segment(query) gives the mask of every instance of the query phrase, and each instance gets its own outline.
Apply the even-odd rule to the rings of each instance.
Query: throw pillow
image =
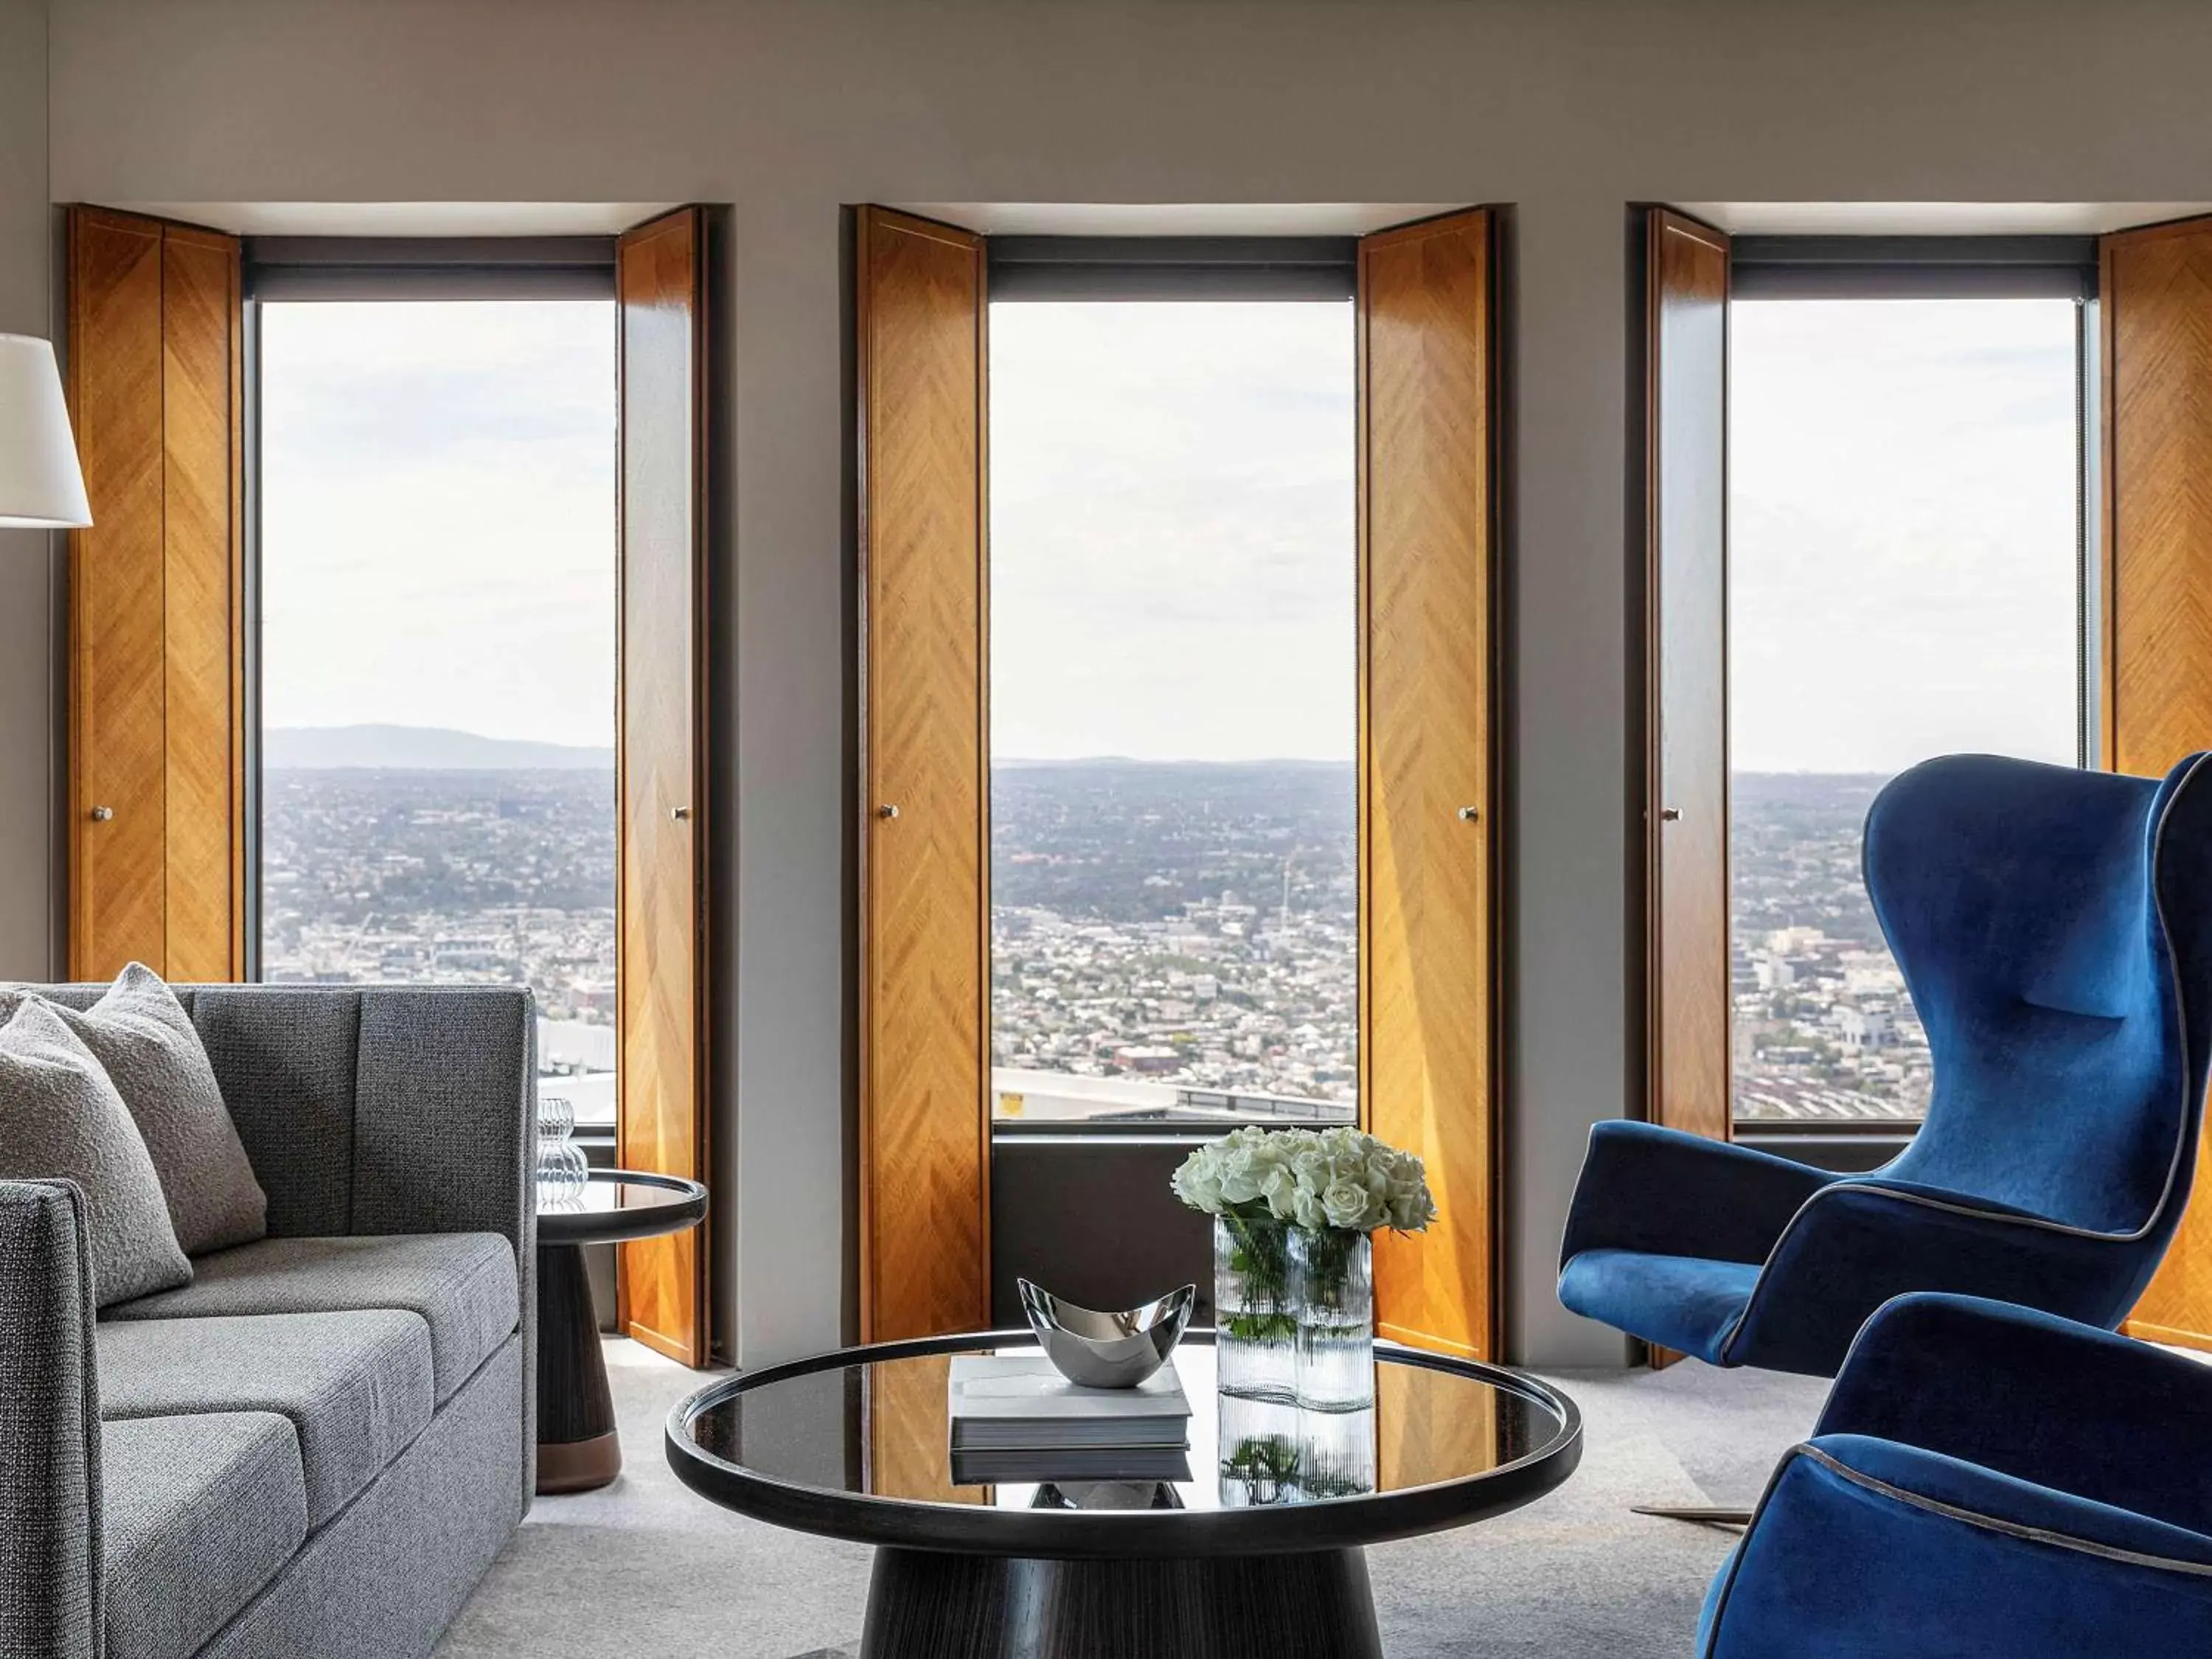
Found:
[[[188,1256],[261,1238],[266,1233],[266,1200],[226,1106],[204,1045],[187,1012],[161,977],[144,965],[132,963],[94,1006],[82,1012],[48,1003],[102,1066],[136,1121],[160,1179],[178,1243]],[[36,994],[21,988],[0,991],[0,1019],[7,1016]]]
[[[95,1299],[101,1308],[190,1282],[192,1271],[173,1234],[161,1185],[145,1143],[115,1086],[94,1055],[52,1005],[35,998],[23,1000],[0,1030],[0,1178],[31,1177],[69,1179],[84,1193],[88,1210]]]

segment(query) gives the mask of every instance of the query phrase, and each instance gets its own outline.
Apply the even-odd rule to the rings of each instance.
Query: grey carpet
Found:
[[[1610,1371],[1555,1376],[1584,1412],[1587,1448],[1580,1470],[1565,1486],[1533,1505],[1491,1522],[1369,1552],[1385,1649],[1393,1659],[1535,1655],[1563,1659],[1687,1659],[1699,1598],[1729,1541],[1724,1532],[1631,1515],[1632,1503],[1751,1504],[1779,1452],[1808,1431],[1826,1387],[1814,1380],[1712,1370],[1689,1361],[1662,1373]],[[665,1412],[702,1379],[623,1341],[607,1349],[627,1467],[622,1479],[600,1492],[541,1500],[440,1645],[440,1659],[635,1659],[646,1654],[711,1653],[721,1659],[837,1659],[858,1641],[870,1561],[866,1548],[779,1531],[696,1499],[667,1470],[659,1440]]]

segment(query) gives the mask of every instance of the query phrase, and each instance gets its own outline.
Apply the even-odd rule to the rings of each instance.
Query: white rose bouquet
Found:
[[[1385,1227],[1400,1231],[1423,1231],[1437,1214],[1421,1159],[1348,1126],[1317,1130],[1241,1127],[1195,1150],[1172,1176],[1173,1189],[1185,1206],[1206,1213],[1247,1221],[1275,1220],[1304,1228],[1368,1234]]]

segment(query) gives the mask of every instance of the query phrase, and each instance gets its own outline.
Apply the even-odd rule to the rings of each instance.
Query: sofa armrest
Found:
[[[454,1231],[497,1231],[514,1243],[526,1263],[534,1241],[535,1019],[533,1000],[526,989],[502,988],[379,988],[362,993],[357,1070],[350,1231],[356,1235]]]
[[[0,1653],[52,1655],[54,1659],[96,1659],[103,1644],[99,1413],[93,1332],[96,1315],[84,1202],[76,1188],[64,1182],[0,1182]]]

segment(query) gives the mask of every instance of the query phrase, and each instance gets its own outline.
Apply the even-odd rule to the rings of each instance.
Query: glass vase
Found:
[[[1333,1228],[1290,1230],[1291,1286],[1297,1321],[1297,1400],[1303,1409],[1321,1413],[1370,1411],[1375,1404],[1374,1318],[1371,1243],[1368,1234]]]
[[[1217,1392],[1233,1398],[1296,1404],[1298,1393],[1296,1370],[1297,1322],[1293,1303],[1290,1235],[1297,1230],[1280,1221],[1223,1215],[1214,1218]]]
[[[564,1095],[540,1094],[538,1110],[538,1145],[535,1172],[537,1200],[539,1209],[576,1208],[588,1182],[588,1163],[582,1150],[574,1144],[574,1114],[572,1102]]]

